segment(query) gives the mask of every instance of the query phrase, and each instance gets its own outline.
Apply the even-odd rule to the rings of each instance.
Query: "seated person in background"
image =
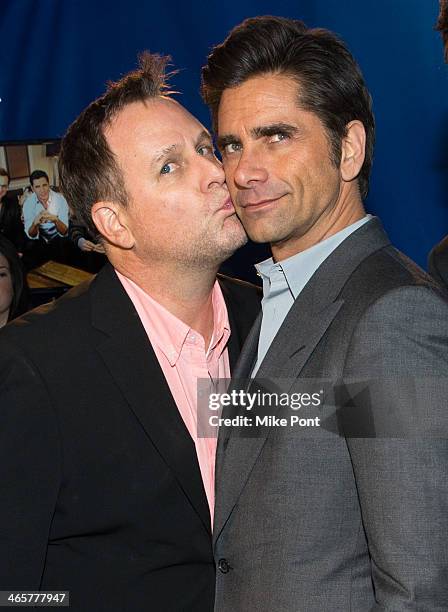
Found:
[[[0,327],[3,327],[9,321],[27,311],[27,288],[23,273],[22,266],[14,245],[4,236],[0,235]]]
[[[77,248],[77,252],[73,259],[74,264],[90,272],[96,273],[101,269],[106,262],[105,251],[103,245],[92,236],[88,231],[85,225],[75,216],[71,216],[69,222],[68,236],[73,245]]]
[[[21,218],[21,211],[17,197],[7,193],[10,179],[8,173],[4,168],[0,168],[0,233],[13,243],[18,252],[22,253],[24,248],[25,240],[24,228]]]
[[[68,243],[67,239],[69,208],[66,200],[62,195],[50,189],[48,176],[43,170],[35,170],[30,176],[30,181],[33,192],[25,201],[23,205],[24,226],[27,236],[34,241],[30,255],[33,265],[38,265],[50,259],[65,262],[67,258],[67,251]]]
[[[23,205],[27,198],[33,194],[33,189],[32,191],[31,185],[29,185],[24,188],[23,187],[23,192],[21,196],[20,195],[18,199],[20,208],[22,212],[21,211],[22,222],[23,224]]]

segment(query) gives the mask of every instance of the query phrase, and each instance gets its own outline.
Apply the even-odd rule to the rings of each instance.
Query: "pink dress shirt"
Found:
[[[230,379],[230,371],[227,344],[230,334],[230,328],[226,306],[218,281],[213,288],[212,298],[214,317],[214,327],[211,341],[207,351],[202,336],[172,314],[152,298],[131,280],[116,271],[118,277],[136,309],[159,362],[183,421],[195,444],[196,452],[213,525],[214,497],[215,460],[217,439],[215,434],[212,438],[198,437],[197,426],[197,379],[210,379],[210,389],[220,379]]]

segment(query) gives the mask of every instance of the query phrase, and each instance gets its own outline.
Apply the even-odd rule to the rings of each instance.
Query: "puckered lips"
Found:
[[[221,210],[228,213],[229,215],[235,213],[235,209],[231,200],[230,196],[226,196],[225,200],[224,201],[218,210],[221,211]]]

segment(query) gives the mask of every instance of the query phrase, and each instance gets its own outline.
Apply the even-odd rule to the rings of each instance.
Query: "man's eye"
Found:
[[[171,162],[164,165],[161,169],[160,174],[167,174],[171,173],[174,169],[174,163]]]
[[[232,154],[240,151],[242,147],[240,143],[230,143],[224,146],[224,153],[227,154]]]
[[[289,138],[289,136],[287,133],[283,132],[279,132],[274,134],[269,138],[269,142],[272,143],[280,142]]]
[[[214,150],[212,145],[202,145],[204,146],[200,146],[197,151],[199,154],[203,156],[212,155],[214,154]]]

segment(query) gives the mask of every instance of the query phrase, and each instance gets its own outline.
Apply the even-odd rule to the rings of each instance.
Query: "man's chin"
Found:
[[[235,252],[245,245],[248,241],[247,235],[241,225],[238,231],[229,232],[226,236],[226,240],[220,245],[219,254],[219,264],[221,264],[231,257]]]

